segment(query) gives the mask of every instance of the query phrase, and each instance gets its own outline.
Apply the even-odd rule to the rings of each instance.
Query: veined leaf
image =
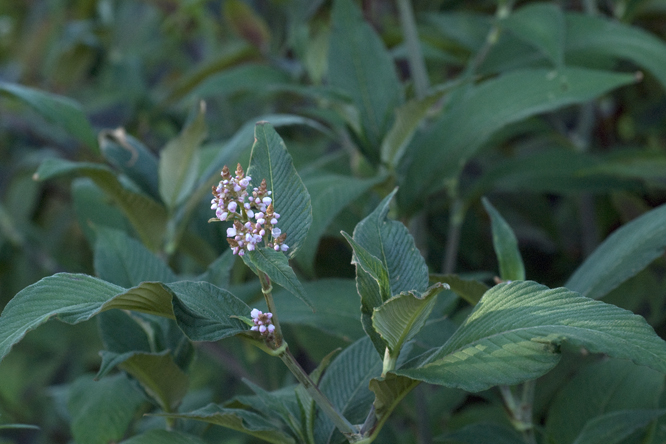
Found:
[[[351,0],[335,0],[333,4],[332,17],[332,26],[328,58],[328,78],[330,85],[340,88],[351,96],[360,113],[363,132],[360,136],[364,142],[361,148],[372,162],[377,163],[380,158],[380,143],[390,128],[393,110],[403,102],[403,93],[392,58],[379,37],[369,24],[365,22],[360,11]]]
[[[230,293],[204,282],[176,282],[168,285],[154,282],[145,282],[135,287],[127,289],[87,275],[60,273],[41,280],[23,289],[7,304],[0,317],[0,360],[8,353],[13,345],[22,339],[25,334],[55,316],[62,321],[72,324],[84,321],[103,311],[116,308],[161,316],[172,319],[177,318],[180,327],[194,340],[214,340],[244,332],[248,328],[240,321],[229,316],[246,316],[250,311],[249,307]]]
[[[454,293],[469,303],[473,306],[476,305],[481,298],[489,288],[489,287],[480,281],[465,279],[453,274],[446,275],[430,274],[430,281],[439,282],[447,284]]]
[[[205,104],[201,101],[199,112],[192,122],[187,125],[177,137],[167,143],[161,152],[159,163],[159,189],[162,200],[168,208],[173,209],[184,201],[192,192],[198,177],[199,169],[199,146],[206,136],[205,109]]]
[[[646,427],[649,423],[666,414],[666,410],[625,410],[608,413],[589,421],[573,443],[574,444],[614,444],[619,443],[636,431]]]
[[[169,431],[161,429],[151,429],[139,435],[136,435],[128,439],[121,442],[121,444],[205,444],[207,443],[200,438],[195,436],[188,435],[178,431]]]
[[[661,395],[664,390],[664,374],[646,367],[638,366],[628,361],[617,359],[610,359],[596,362],[581,369],[561,387],[553,399],[548,410],[545,428],[545,433],[554,442],[565,444],[573,443],[587,426],[595,428],[594,423],[610,413],[652,409],[657,408]]]
[[[357,266],[357,285],[363,303],[373,308],[380,305],[391,298],[391,291],[388,272],[380,259],[371,254],[346,233],[342,231],[342,234],[352,247],[354,252],[352,263]],[[371,278],[376,282],[378,288],[372,287],[372,291],[366,291],[363,286],[358,281],[358,266]]]
[[[571,12],[566,14],[566,49],[568,57],[575,56],[581,59],[590,58],[600,55],[629,60],[648,71],[666,88],[666,45],[664,41],[642,29],[598,16]]]
[[[173,418],[192,419],[202,421],[240,431],[271,443],[278,444],[296,444],[296,441],[290,436],[281,431],[279,427],[258,414],[242,409],[237,409],[223,408],[215,404],[211,404],[203,408],[191,412],[175,414],[168,414],[158,415]]]
[[[643,318],[620,308],[589,299],[563,288],[551,289],[529,281],[498,285],[488,291],[451,339],[439,349],[407,364],[405,368],[399,369],[396,373],[413,379],[475,392],[501,384],[511,385],[541,376],[556,365],[560,358],[558,347],[563,341],[596,353],[605,353],[611,356],[630,360],[666,373],[666,343],[658,337]]]
[[[471,87],[450,106],[432,126],[430,130],[415,138],[411,144],[410,158],[406,160],[401,181],[404,185],[398,194],[399,204],[403,211],[412,212],[421,205],[428,195],[439,188],[446,179],[457,176],[461,168],[490,137],[493,133],[509,124],[537,114],[555,110],[568,105],[587,102],[616,88],[637,81],[634,75],[568,67],[553,71],[538,69],[516,70]]]
[[[296,276],[293,270],[289,265],[287,257],[282,253],[269,248],[260,248],[256,250],[247,252],[243,259],[245,261],[249,260],[255,267],[268,275],[271,280],[284,288],[305,303],[312,309],[314,308],[301,283]]]
[[[413,239],[405,226],[401,223],[387,218],[390,202],[397,191],[395,188],[389,195],[385,197],[373,212],[357,224],[354,230],[353,237],[355,241],[372,255],[380,259],[388,273],[390,284],[390,295],[395,295],[405,291],[413,291],[424,292],[428,286],[428,270],[424,259],[416,247]]]
[[[547,57],[551,60],[556,67],[562,67],[564,63],[564,48],[567,29],[564,14],[558,5],[546,3],[535,3],[524,6],[513,12],[500,23],[520,39],[540,50]]]
[[[104,280],[126,288],[138,285],[142,282],[147,281],[172,282],[176,280],[176,276],[164,262],[148,250],[139,242],[131,238],[121,231],[103,227],[95,227],[96,237],[94,256],[95,273]]]
[[[319,385],[322,392],[328,397],[339,412],[353,424],[362,422],[367,414],[372,400],[372,393],[367,387],[371,378],[381,373],[382,363],[373,349],[372,342],[364,338],[348,347],[334,359],[324,374]],[[334,438],[337,434],[334,424],[324,415],[319,414],[315,419],[314,429],[315,441],[321,444],[329,444],[335,442]]]
[[[71,426],[72,434],[76,442],[95,444],[103,444],[119,441],[126,433],[145,399],[133,386],[131,382],[125,375],[119,374],[96,382],[88,375],[79,378],[71,384],[68,391],[67,408],[71,417]]]
[[[0,81],[0,94],[8,96],[20,101],[29,106],[49,121],[61,127],[75,138],[92,148],[97,148],[97,143],[95,133],[90,124],[79,103],[69,98],[42,91],[17,84],[4,82]]]
[[[289,246],[288,255],[293,257],[304,241],[312,221],[312,211],[310,197],[308,192],[295,169],[291,158],[282,139],[268,122],[258,122],[255,127],[255,142],[253,146],[248,171],[248,175],[252,177],[253,184],[257,187],[264,178],[267,184],[267,189],[272,191],[271,199],[275,210],[280,216],[279,227],[287,236],[285,243]]]
[[[100,132],[99,139],[100,149],[104,157],[108,162],[121,171],[154,200],[159,201],[160,198],[158,178],[158,161],[156,156],[144,145],[136,139],[126,133],[122,127],[115,130],[107,130]]]
[[[499,265],[501,279],[505,281],[525,280],[525,272],[522,258],[518,249],[517,240],[512,229],[499,213],[486,198],[482,198],[482,202],[491,219],[493,242]]]
[[[33,178],[41,181],[68,174],[76,174],[88,177],[94,181],[96,185],[109,195],[123,212],[136,230],[144,244],[153,252],[160,248],[166,228],[166,221],[167,217],[165,209],[156,202],[143,195],[135,193],[122,186],[113,172],[104,165],[92,163],[77,163],[59,159],[47,159],[40,166]]]
[[[189,384],[189,378],[176,364],[169,350],[159,354],[138,352],[134,353],[117,363],[122,369],[135,378],[150,397],[154,399],[164,412],[173,412],[187,392]]]
[[[300,265],[311,271],[319,242],[327,227],[333,220],[345,207],[365,193],[368,189],[384,180],[386,176],[382,175],[368,179],[359,179],[355,177],[324,173],[314,175],[304,180],[312,201],[312,223],[297,260]]]
[[[578,292],[585,296],[595,299],[599,299],[623,282],[635,275],[663,253],[666,248],[666,205],[661,205],[616,230],[595,250],[567,281],[565,287]]]
[[[169,284],[169,288],[178,296],[173,299],[173,309],[178,325],[191,341],[214,341],[248,331],[249,327],[240,320],[231,316],[241,316],[248,317],[252,309],[228,291],[205,282],[192,282],[183,281]]]
[[[413,338],[425,324],[436,301],[435,296],[446,287],[442,283],[436,283],[422,295],[411,292],[404,292],[393,297],[375,309],[372,317],[373,327],[382,337],[386,342],[392,356],[399,352],[403,344]]]

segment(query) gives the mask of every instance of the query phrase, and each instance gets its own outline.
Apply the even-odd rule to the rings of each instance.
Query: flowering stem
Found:
[[[271,321],[275,327],[274,333],[276,348],[278,348],[282,345],[283,337],[277,314],[276,309],[272,295],[272,285],[269,277],[263,272],[259,271],[258,274],[261,284],[264,297],[269,313],[272,313]]]
[[[258,274],[262,287],[262,291],[268,308],[268,312],[272,314],[271,320],[275,328],[273,333],[275,342],[275,346],[274,353],[284,362],[287,367],[296,378],[304,387],[313,399],[322,410],[326,414],[345,437],[351,442],[356,442],[361,438],[358,431],[335,407],[331,402],[320,390],[298,363],[288,349],[287,343],[283,341],[283,337],[278,319],[277,313],[272,294],[272,285],[269,277],[264,273],[259,270]]]

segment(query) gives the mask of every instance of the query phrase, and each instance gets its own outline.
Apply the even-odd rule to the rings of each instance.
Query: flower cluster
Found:
[[[251,315],[254,325],[251,329],[251,331],[257,331],[264,336],[269,337],[271,336],[275,329],[275,325],[273,325],[271,320],[273,315],[269,312],[263,313],[259,310],[255,308],[251,311]]]
[[[226,165],[221,172],[222,179],[217,186],[212,188],[214,197],[211,202],[211,209],[215,210],[217,219],[221,221],[233,221],[233,226],[227,229],[227,239],[234,253],[243,256],[245,252],[255,250],[258,243],[265,241],[267,247],[272,248],[276,251],[287,251],[289,247],[284,242],[287,236],[276,226],[281,215],[274,211],[270,190],[267,190],[266,179],[262,180],[260,186],[252,188],[251,194],[248,190],[252,178],[244,175],[242,167],[238,164],[233,177]]]

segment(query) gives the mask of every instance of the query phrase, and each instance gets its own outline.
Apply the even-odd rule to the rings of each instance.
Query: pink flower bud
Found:
[[[237,231],[236,231],[235,227],[231,227],[227,228],[227,237],[233,237],[237,235]]]
[[[230,212],[234,212],[235,211],[237,207],[237,203],[234,201],[233,201],[229,203],[227,208]]]
[[[273,333],[275,329],[275,327],[272,323],[271,325],[268,325],[267,329],[269,333]]]
[[[251,311],[251,313],[250,314],[253,319],[255,319],[260,315],[263,313],[259,310],[255,308]]]

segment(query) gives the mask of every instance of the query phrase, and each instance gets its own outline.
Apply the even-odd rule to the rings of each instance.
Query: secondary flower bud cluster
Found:
[[[267,313],[263,313],[259,310],[255,308],[251,311],[251,315],[254,325],[251,329],[251,331],[256,331],[260,332],[264,336],[269,337],[275,331],[275,327],[272,323],[272,313],[268,312]]]
[[[233,226],[227,229],[227,240],[235,254],[242,256],[247,251],[252,251],[256,249],[257,243],[264,241],[268,247],[278,251],[287,251],[289,247],[284,242],[287,236],[276,226],[281,215],[274,211],[270,190],[267,190],[266,179],[262,180],[260,186],[252,188],[251,194],[248,190],[252,178],[244,175],[242,167],[238,163],[234,177],[225,165],[221,173],[222,179],[217,186],[212,188],[214,197],[211,202],[211,209],[215,210],[217,219],[221,221],[233,221]]]

